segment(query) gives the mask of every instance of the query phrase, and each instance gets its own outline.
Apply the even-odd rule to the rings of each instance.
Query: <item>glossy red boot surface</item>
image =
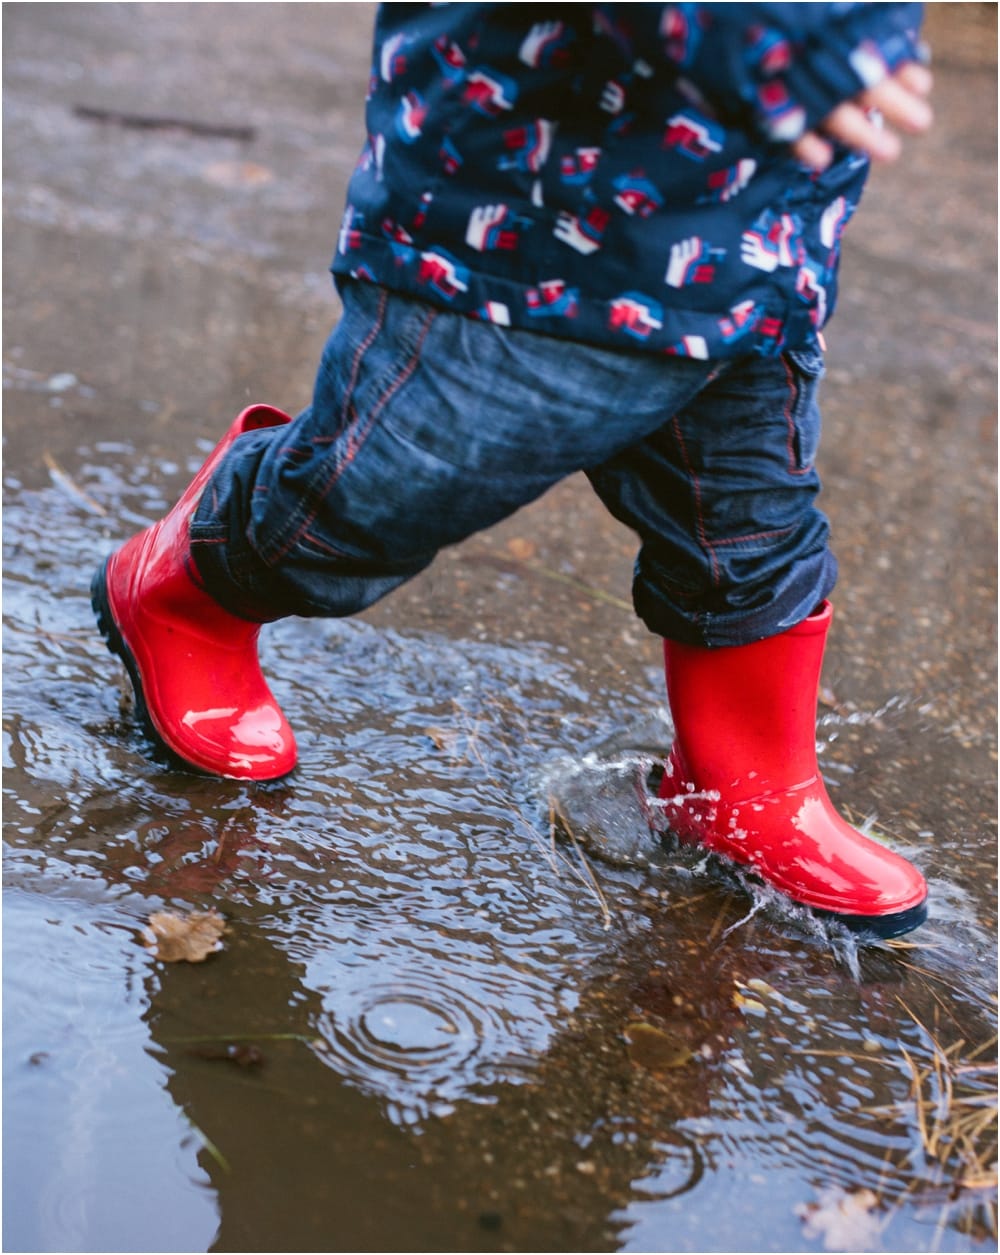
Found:
[[[667,688],[676,734],[659,793],[666,824],[680,839],[701,845],[755,871],[765,881],[796,902],[839,919],[849,926],[892,937],[916,927],[925,920],[927,888],[923,876],[912,864],[847,824],[835,811],[818,768],[815,745],[816,702],[825,641],[833,613],[828,602],[816,614],[783,634],[746,646],[710,649],[665,642]]]
[[[109,649],[123,660],[131,678],[139,711],[151,736],[184,763],[209,774],[240,779],[267,780],[283,776],[293,769],[297,755],[294,736],[261,672],[256,649],[260,625],[230,615],[202,589],[190,556],[188,525],[202,492],[232,441],[247,431],[289,423],[289,416],[268,406],[252,406],[239,415],[176,505],[164,519],[134,537],[107,559],[92,581],[92,602]]]

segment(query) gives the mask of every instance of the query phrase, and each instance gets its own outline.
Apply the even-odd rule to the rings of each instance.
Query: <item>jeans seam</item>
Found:
[[[310,531],[308,529],[304,529],[297,539],[306,541],[330,556],[339,559],[346,559],[350,556],[344,550],[337,547],[322,540]]]
[[[695,524],[699,542],[707,554],[710,562],[713,586],[720,587],[720,578],[718,563],[713,542],[709,540],[706,532],[702,502],[700,480],[691,463],[681,431],[679,415],[675,415],[671,421],[671,425],[683,462],[691,483],[695,514]]]
[[[786,357],[782,356],[781,361],[785,372],[788,389],[788,396],[784,409],[787,432],[787,441],[788,473],[797,476],[807,475],[812,467],[798,467],[795,453],[795,438],[796,434],[795,413],[795,406],[798,396],[798,391],[793,372]]]
[[[339,423],[340,431],[346,430],[349,420],[349,414],[360,368],[365,355],[380,333],[384,324],[389,291],[381,288],[375,320],[369,333],[361,343],[354,356],[341,410]]]
[[[312,525],[318,513],[320,505],[355,459],[371,432],[379,415],[400,389],[412,376],[419,364],[424,343],[432,325],[438,315],[437,309],[428,309],[417,342],[409,359],[388,387],[372,405],[364,421],[351,429],[344,428],[340,434],[347,434],[346,448],[318,492],[310,493],[314,504],[300,521],[295,531],[278,549],[272,550],[271,563],[276,563],[286,556]],[[383,293],[375,326],[355,355],[350,383],[346,394],[342,417],[346,413],[364,354],[373,342],[381,328],[387,295]]]
[[[793,526],[763,531],[718,539],[711,542],[713,547],[737,544],[758,540],[770,539],[789,535],[795,530]]]

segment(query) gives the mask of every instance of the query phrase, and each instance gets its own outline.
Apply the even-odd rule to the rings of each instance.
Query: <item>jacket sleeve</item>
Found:
[[[763,141],[790,142],[815,126],[839,104],[874,85],[905,61],[928,59],[919,35],[923,6],[916,3],[765,3],[612,5],[611,9],[632,9],[628,21],[637,55],[669,66],[702,107],[726,123],[738,125]]]

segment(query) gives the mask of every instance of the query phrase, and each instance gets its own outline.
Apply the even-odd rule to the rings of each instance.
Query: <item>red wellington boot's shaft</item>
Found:
[[[256,649],[260,625],[230,615],[204,591],[190,555],[189,521],[206,486],[232,442],[246,432],[288,423],[290,416],[268,406],[252,406],[239,415],[172,510],[162,520],[131,539],[109,558],[92,583],[95,610],[110,649],[124,660],[135,689],[138,706],[152,735],[184,762],[210,774],[236,778],[266,780],[286,775],[296,763],[294,737],[260,670]]]
[[[816,775],[815,728],[818,689],[825,642],[832,615],[829,602],[820,611],[788,632],[745,646],[710,649],[665,642],[665,674],[676,735],[675,746],[690,779],[696,779],[701,790],[719,790],[729,802],[811,781]]]
[[[826,637],[833,613],[826,602],[817,613],[782,634],[745,646],[709,649],[665,641],[665,670],[675,738],[659,793],[666,823],[683,840],[698,843],[756,871],[764,880],[799,903],[837,916],[849,925],[891,936],[917,926],[925,917],[926,884],[920,873],[908,862],[847,824],[834,809],[818,768],[815,743],[817,695]]]

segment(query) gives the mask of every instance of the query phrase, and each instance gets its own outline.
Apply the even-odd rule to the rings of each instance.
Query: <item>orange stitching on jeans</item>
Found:
[[[274,556],[272,563],[283,558],[307,531],[315,519],[319,502],[325,498],[351,464],[370,433],[378,416],[397,392],[412,376],[419,364],[423,344],[439,312],[435,309],[429,309],[418,340],[410,358],[391,385],[372,407],[364,424],[351,431],[344,456],[339,460],[319,493],[313,495],[314,508],[308,512],[296,531]]]
[[[786,527],[784,528],[718,539],[712,542],[713,546],[736,544],[750,541],[774,538],[788,535],[794,531],[794,527]]]
[[[356,350],[351,363],[350,374],[344,392],[344,398],[337,427],[331,434],[313,437],[310,443],[313,447],[330,446],[349,427],[351,403],[358,376],[364,357],[383,327],[388,294],[387,289],[381,289],[379,295],[378,305],[371,329]],[[286,446],[283,452],[296,452],[295,446]],[[302,451],[304,456],[308,457],[308,452]]]
[[[367,437],[377,417],[400,388],[408,381],[418,366],[424,341],[437,314],[437,310],[429,310],[413,353],[404,368],[390,386],[372,407],[364,425],[354,429],[349,436],[347,451],[343,460],[338,466],[334,475],[324,489],[324,496],[351,463]]]
[[[387,289],[381,289],[379,296],[379,301],[375,319],[371,330],[359,346],[352,361],[350,376],[345,391],[344,402],[340,416],[340,429],[343,430],[347,423],[348,413],[363,358],[374,341],[380,333],[384,323],[385,311],[388,299],[388,293]]]
[[[309,531],[304,529],[300,538],[308,542],[333,557],[338,558],[345,558],[349,556],[341,549],[329,544]]]

